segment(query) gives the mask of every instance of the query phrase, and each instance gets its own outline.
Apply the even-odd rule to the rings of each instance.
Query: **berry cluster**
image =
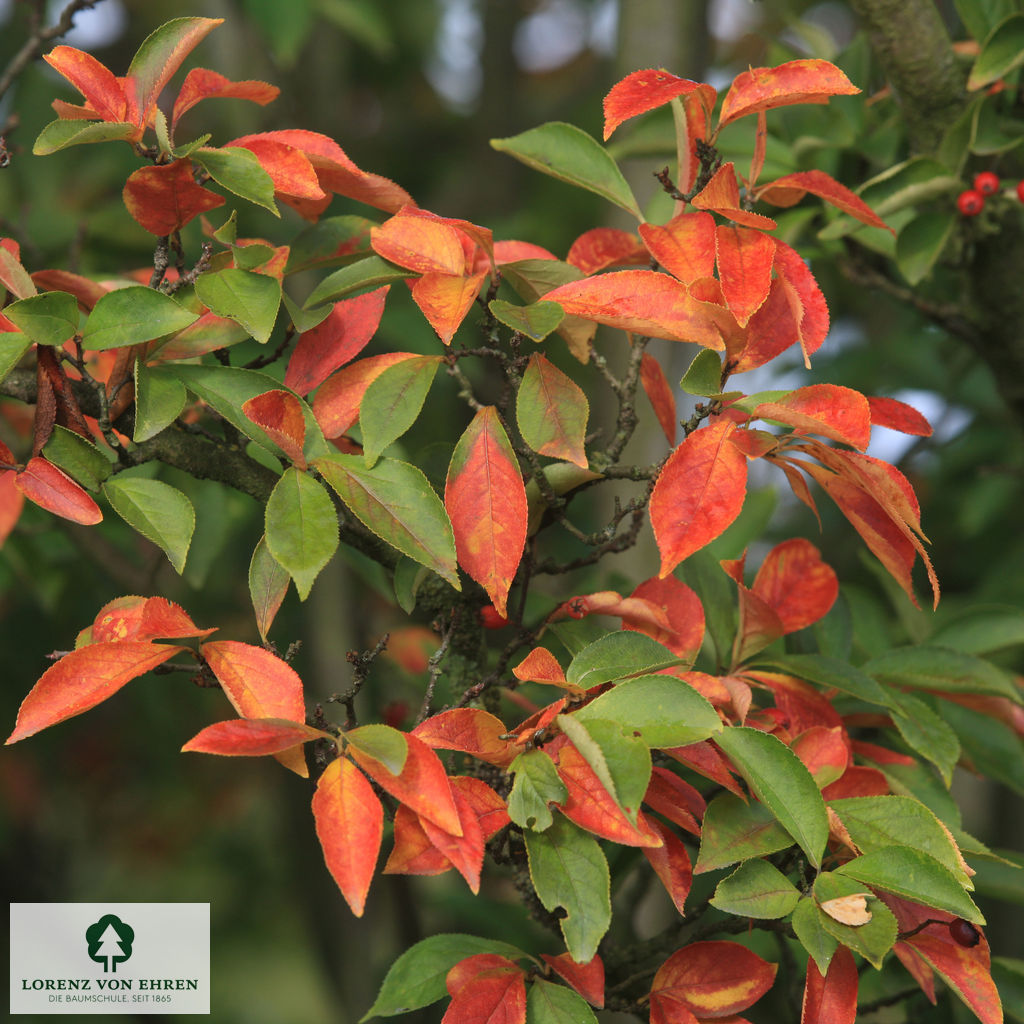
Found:
[[[964,216],[972,217],[978,215],[984,207],[986,197],[993,195],[999,190],[1000,180],[996,174],[990,171],[984,171],[976,174],[973,180],[973,187],[960,193],[957,200],[957,206],[960,212]],[[1024,179],[1016,184],[1016,195],[1020,201],[1024,203]]]

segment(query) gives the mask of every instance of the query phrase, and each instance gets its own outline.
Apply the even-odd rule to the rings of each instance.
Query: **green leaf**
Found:
[[[383,450],[408,430],[419,416],[441,360],[441,356],[421,356],[402,361],[385,369],[368,387],[361,403],[359,421],[362,435],[366,465],[372,467]]]
[[[158,434],[177,419],[183,410],[187,401],[187,390],[180,380],[166,373],[160,367],[150,368],[140,359],[135,362],[135,417],[133,439],[137,444],[147,440]]]
[[[991,974],[1000,994],[1007,1019],[1020,1024],[1024,1024],[1024,960],[1007,957],[993,957],[991,963]]]
[[[934,266],[945,249],[957,223],[957,217],[951,212],[928,211],[919,215],[909,222],[900,230],[896,243],[896,262],[901,273],[911,285],[916,285],[929,276]]]
[[[114,290],[101,297],[89,315],[82,333],[83,347],[87,350],[102,350],[141,343],[171,334],[186,328],[198,319],[198,315],[186,309],[172,298],[154,289],[134,285]]]
[[[643,217],[629,186],[615,162],[601,145],[585,132],[573,125],[561,122],[550,122],[512,137],[491,140],[491,146],[514,157],[529,166],[558,179],[591,191],[631,213],[641,222]]]
[[[514,305],[504,300],[494,299],[489,304],[490,313],[500,322],[537,342],[541,342],[560,325],[565,315],[564,311],[558,303],[542,300],[523,306]]]
[[[237,246],[233,247],[234,264],[237,269],[248,270],[255,270],[264,265],[277,254],[271,246],[260,243],[251,243],[243,246]]]
[[[446,933],[431,936],[416,943],[403,953],[388,970],[374,1004],[360,1020],[360,1024],[376,1016],[391,1016],[421,1008],[448,996],[445,983],[447,974],[456,964],[470,956],[486,953],[495,953],[514,960],[526,956],[519,949],[505,942],[464,934]]]
[[[16,368],[24,355],[31,347],[32,341],[22,333],[9,331],[0,333],[0,381],[4,380],[12,370]]]
[[[640,632],[622,630],[606,634],[588,646],[574,657],[566,672],[567,681],[584,688],[589,688],[600,683],[658,671],[665,668],[683,664],[682,660],[658,642]]]
[[[312,310],[307,310],[297,304],[284,292],[282,298],[288,314],[296,333],[300,334],[313,329],[325,320],[332,311],[332,306],[325,305]]]
[[[32,149],[33,155],[48,155],[73,145],[132,139],[136,132],[136,127],[131,123],[93,122],[75,119],[69,120],[59,119],[51,122],[44,127],[36,139]]]
[[[972,655],[986,655],[1010,647],[1024,645],[1024,610],[1011,605],[981,604],[972,603],[938,629],[930,639],[934,645]]]
[[[395,598],[399,606],[408,614],[412,614],[416,604],[416,597],[420,586],[429,574],[429,570],[414,560],[406,557],[401,557],[396,565],[393,578]]]
[[[802,848],[815,868],[819,868],[829,831],[827,814],[820,791],[809,772],[794,752],[774,736],[749,727],[731,726],[716,737],[716,741],[757,797],[771,812]]]
[[[248,573],[249,592],[261,638],[266,643],[269,629],[286,594],[290,581],[290,576],[271,554],[264,535],[257,544],[250,562]]]
[[[327,276],[311,293],[305,303],[307,309],[326,302],[332,302],[347,295],[417,276],[409,271],[391,264],[377,256],[372,255],[345,266]]]
[[[778,869],[764,860],[754,859],[745,862],[730,875],[720,881],[710,903],[718,909],[734,915],[759,919],[778,919],[786,916],[793,911],[800,899],[800,892]]]
[[[906,796],[889,795],[883,796],[846,798],[829,801],[829,805],[838,815],[857,847],[865,854],[896,845],[906,846],[930,855],[954,875],[962,886],[969,890],[974,888],[970,878],[964,870],[954,841],[934,813],[917,800]]]
[[[791,847],[794,840],[763,804],[752,802],[748,803],[732,793],[723,792],[709,801],[703,820],[698,858],[693,870],[697,874],[715,870],[756,857],[761,857]]]
[[[1002,782],[1019,794],[1024,795],[1024,747],[1018,734],[1006,724],[986,714],[949,702],[942,702],[942,717],[952,726],[959,738],[973,770],[986,777]]]
[[[812,897],[802,897],[796,907],[790,920],[797,938],[815,962],[821,975],[825,975],[838,945],[838,941],[826,928],[822,920],[826,917]]]
[[[955,9],[970,36],[980,42],[986,39],[999,22],[1016,8],[1016,0],[954,0]]]
[[[602,475],[568,462],[557,462],[543,467],[542,472],[554,494],[563,495],[572,491],[589,481],[600,479]],[[526,491],[529,514],[528,535],[531,536],[539,530],[543,522],[548,507],[536,479],[532,477],[526,484]]]
[[[722,570],[718,561],[705,549],[696,552],[684,561],[677,575],[697,593],[704,608],[706,628],[714,643],[716,664],[725,667],[731,663],[732,644],[737,628],[736,588],[733,582]]]
[[[344,734],[345,741],[378,761],[394,775],[400,774],[404,767],[408,752],[408,745],[404,734],[395,728],[381,724],[371,724],[348,730]]]
[[[683,746],[703,740],[722,731],[721,719],[707,699],[686,682],[670,675],[649,675],[622,681],[574,713],[573,717],[585,722],[594,719],[612,720],[639,734],[647,745],[654,748]]]
[[[195,525],[195,514],[191,501],[180,491],[161,481],[139,477],[119,476],[104,483],[103,493],[114,510],[135,530],[159,546],[165,553],[177,572],[182,574]]]
[[[589,1005],[577,992],[563,985],[555,984],[538,977],[533,981],[527,997],[527,1021],[531,1024],[597,1024],[597,1019]]]
[[[708,397],[721,395],[722,360],[713,350],[703,349],[696,355],[680,382],[680,388],[687,393],[695,396]]]
[[[588,963],[597,952],[598,944],[610,925],[611,916],[609,868],[602,850],[595,839],[559,815],[548,829],[541,833],[529,831],[524,833],[530,873],[534,888],[543,906],[551,913],[561,906],[566,912],[559,922],[569,955],[579,963]]]
[[[540,832],[550,828],[553,819],[549,804],[561,804],[567,799],[568,793],[549,755],[537,748],[518,755],[509,767],[515,778],[508,800],[508,812],[513,822],[524,828]]]
[[[191,160],[204,168],[213,180],[239,197],[279,215],[274,199],[274,183],[269,174],[264,170],[256,156],[248,149],[237,147],[207,148],[196,149],[191,155]]]
[[[202,274],[196,279],[195,286],[196,295],[213,313],[236,321],[256,340],[263,345],[268,341],[275,323],[281,299],[281,286],[277,279],[264,274],[230,268],[224,270]]]
[[[361,457],[335,454],[313,460],[315,466],[347,506],[365,526],[394,548],[437,573],[457,590],[462,589],[458,576],[452,527],[442,503],[423,474],[413,466],[392,459],[382,459],[371,469],[367,469]]]
[[[937,767],[946,785],[951,785],[953,769],[960,757],[960,744],[955,732],[934,710],[921,700],[906,694],[899,694],[896,703],[896,707],[891,713],[893,721],[905,742],[915,751]]]
[[[78,302],[74,296],[61,291],[52,291],[33,295],[16,301],[3,308],[4,315],[22,331],[26,338],[37,344],[59,346],[76,334],[79,324]]]
[[[979,925],[985,925],[985,919],[952,873],[934,858],[925,853],[900,845],[894,845],[863,854],[837,868],[836,873],[854,879],[864,884],[921,904],[943,910]]]
[[[1017,689],[1002,671],[986,660],[955,650],[931,644],[909,647],[896,648],[872,659],[862,666],[863,671],[873,676],[882,683],[901,688],[921,689],[936,692],[980,694],[1005,697],[1017,703],[1022,701]]]
[[[268,547],[274,559],[285,569],[295,582],[300,600],[305,600],[316,577],[333,555],[339,543],[339,529],[335,507],[325,488],[308,474],[290,466],[282,475],[268,500],[265,511],[265,534]]]
[[[864,957],[877,969],[881,969],[885,957],[896,941],[898,926],[894,916],[887,906],[871,893],[866,893],[866,908],[871,914],[871,920],[861,925],[848,925],[838,922],[817,905],[816,910],[821,928],[841,944]],[[836,898],[864,893],[864,887],[853,880],[835,872],[822,872],[816,877],[813,888],[815,900],[820,904]]]
[[[979,89],[1005,76],[1024,63],[1024,14],[1016,13],[1008,17],[995,27],[985,40],[971,70],[967,85],[969,92]]]
[[[322,219],[299,234],[291,243],[285,273],[288,275],[312,268],[340,262],[361,253],[370,252],[370,231],[378,223],[364,217],[353,215],[342,215]]]
[[[42,452],[48,460],[62,469],[90,491],[98,491],[103,481],[109,477],[113,468],[110,459],[96,446],[78,433],[56,425]]]
[[[867,673],[837,658],[816,654],[791,654],[756,661],[758,666],[780,670],[803,680],[817,684],[827,689],[835,689],[866,702],[887,707],[895,706],[893,700],[888,691]]]

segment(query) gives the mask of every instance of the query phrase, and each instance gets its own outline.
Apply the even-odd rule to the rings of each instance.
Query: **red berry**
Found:
[[[989,171],[984,171],[977,174],[974,178],[973,185],[974,189],[986,196],[994,194],[998,191],[1000,181],[997,175]]]
[[[1024,202],[1024,179],[1016,184],[1016,192],[1018,199],[1022,202]]]
[[[984,197],[981,192],[973,189],[964,191],[958,196],[957,205],[960,213],[965,216],[975,216],[981,212],[984,206]]]
[[[487,605],[480,609],[480,617],[482,625],[487,629],[500,629],[507,625],[509,620],[505,617],[500,615],[497,610],[493,605]]]
[[[969,948],[976,946],[980,941],[981,935],[977,928],[969,922],[960,917],[949,922],[950,935],[957,944]]]

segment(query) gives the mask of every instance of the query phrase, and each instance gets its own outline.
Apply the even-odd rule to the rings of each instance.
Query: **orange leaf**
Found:
[[[470,275],[458,275],[436,272],[427,273],[413,282],[411,289],[413,299],[442,342],[448,346],[478,296],[481,286],[488,275],[487,269]]]
[[[325,436],[329,439],[339,437],[358,420],[360,406],[366,390],[373,381],[390,366],[402,361],[421,357],[414,353],[392,352],[364,358],[343,368],[323,382],[313,400],[314,415]],[[303,359],[303,364],[310,367],[314,365],[311,351],[309,364]]]
[[[174,131],[180,118],[190,109],[205,98],[229,98],[249,100],[264,106],[276,99],[280,92],[278,88],[265,82],[249,80],[234,82],[214,71],[203,68],[194,68],[189,71],[184,80],[174,103],[171,121],[171,130]]]
[[[594,1007],[600,1009],[604,1007],[605,970],[601,958],[596,955],[586,963],[582,964],[575,962],[567,951],[556,956],[541,953],[541,959],[576,991]]]
[[[503,723],[489,712],[476,708],[453,708],[428,718],[413,729],[412,733],[432,748],[459,751],[500,767],[507,767],[519,752],[510,741],[500,738],[508,731]]]
[[[639,231],[650,254],[670,273],[688,285],[697,279],[710,277],[714,271],[716,249],[715,222],[711,215],[705,212],[681,213],[663,225],[644,223],[639,226]]]
[[[806,367],[810,365],[809,356],[818,350],[828,334],[830,320],[826,301],[815,279],[800,254],[779,240],[775,251],[774,268],[784,287],[784,293],[799,331],[799,339]]]
[[[483,863],[485,838],[478,818],[472,805],[458,788],[452,787],[452,795],[458,814],[461,831],[459,835],[453,835],[438,826],[428,818],[420,816],[420,824],[431,843],[456,869],[463,877],[475,895],[479,890],[480,874]]]
[[[687,437],[665,463],[655,485],[650,502],[650,516],[661,559],[660,577],[665,577],[677,564],[721,534],[739,514],[746,494],[747,463],[745,457],[726,440],[735,427],[728,420],[717,420]]]
[[[819,786],[823,788],[841,778],[851,763],[852,758],[845,729],[841,727],[815,726],[802,732],[794,738],[790,746],[807,768]]]
[[[542,247],[533,243],[514,240],[503,240],[494,243],[494,256],[496,265],[500,266],[504,264],[529,259],[557,260],[554,254]]]
[[[245,401],[241,408],[244,415],[252,422],[262,428],[298,469],[305,470],[306,462],[303,450],[306,426],[301,401],[289,392],[281,389],[273,389]]]
[[[674,98],[691,92],[699,87],[699,83],[678,77],[662,69],[646,69],[633,72],[613,86],[603,100],[604,120],[604,140],[608,139],[617,127],[626,120],[668,103]]]
[[[279,718],[295,722],[304,722],[306,718],[301,680],[295,670],[275,654],[266,649],[235,641],[211,641],[200,646],[200,653],[220,683],[226,695],[242,718]]]
[[[659,424],[669,444],[674,447],[678,426],[678,418],[675,401],[672,391],[660,362],[645,351],[641,358],[641,384],[653,408]]]
[[[329,763],[318,780],[312,803],[316,832],[322,848],[327,867],[355,916],[362,916],[369,887],[371,883],[383,835],[383,808],[372,787],[362,774],[348,759],[340,757]]]
[[[838,580],[833,569],[821,560],[819,550],[804,538],[796,538],[776,545],[766,556],[753,583],[752,590],[773,609],[781,621],[784,633],[788,634],[807,627],[825,616],[833,605],[838,594]]]
[[[452,1000],[442,1019],[442,1024],[526,1024],[526,998],[525,973],[514,962],[496,954],[478,954],[462,961],[450,970],[446,979],[446,986]]]
[[[127,180],[123,190],[123,200],[130,215],[147,231],[158,236],[166,236],[187,224],[197,216],[223,205],[225,198],[197,184],[193,176],[193,165],[189,159],[185,158],[168,164],[143,167],[132,173]]]
[[[565,261],[580,270],[586,276],[614,266],[643,265],[649,264],[649,254],[635,234],[620,229],[603,227],[589,230],[578,237],[572,244]]]
[[[685,139],[682,133],[682,122],[676,117],[677,132],[679,137],[676,148],[687,155],[684,166],[679,167],[679,180],[676,184],[681,193],[688,194],[693,188],[701,167],[701,161],[697,151],[696,140],[708,140],[711,136],[711,119],[713,110],[717,100],[717,90],[703,82],[697,89],[681,98],[685,116]]]
[[[34,734],[45,728],[87,711],[109,697],[131,680],[158,666],[185,648],[177,646],[131,641],[115,641],[93,644],[70,652],[44,672],[21,705],[14,730],[5,743],[11,744]]]
[[[122,83],[108,68],[86,52],[66,45],[59,45],[45,55],[44,59],[80,92],[99,120],[115,123],[127,121],[125,94]]]
[[[705,616],[700,600],[692,589],[672,575],[661,578],[654,578],[644,581],[636,587],[632,595],[652,602],[664,609],[669,621],[669,629],[644,628],[624,622],[624,628],[644,632],[682,658],[692,661],[700,650],[705,632]]]
[[[453,868],[451,861],[431,842],[424,829],[422,819],[403,803],[397,808],[394,818],[394,846],[381,873],[386,874],[396,874],[430,876],[443,873]]]
[[[512,670],[514,676],[519,680],[546,683],[582,692],[579,687],[567,683],[562,667],[552,653],[543,647],[536,647],[520,662]]]
[[[927,437],[932,435],[932,428],[925,417],[910,405],[889,397],[875,396],[867,396],[870,410],[872,426],[878,425],[908,434]]]
[[[24,496],[17,486],[15,473],[9,471],[0,473],[0,548],[20,518],[24,502]]]
[[[384,654],[408,672],[418,674],[428,671],[430,658],[437,651],[440,642],[435,632],[424,626],[409,626],[391,630]]]
[[[808,958],[807,970],[801,1020],[801,1024],[854,1024],[857,1016],[857,999],[859,978],[853,955],[847,947],[839,946],[834,953],[825,976],[821,975],[813,958]]]
[[[240,147],[252,152],[264,170],[272,179],[276,196],[296,201],[307,200],[317,202],[329,201],[329,197],[321,187],[314,167],[306,155],[296,148],[275,140],[249,136]],[[225,147],[236,147],[236,142],[229,142]]]
[[[860,92],[836,66],[827,61],[819,59],[801,59],[787,62],[773,68],[753,68],[737,76],[724,99],[719,119],[719,128],[742,116],[787,105],[802,103],[826,103],[829,96],[855,94]]]
[[[384,259],[420,274],[435,272],[458,276],[466,270],[466,255],[457,229],[438,219],[420,217],[403,211],[390,218],[382,226],[371,229],[371,243],[375,252]]]
[[[736,943],[725,941],[709,941],[689,944],[673,954],[658,968],[650,993],[669,996],[684,1003],[691,1012],[700,1017],[726,1017],[750,1006],[772,987],[778,965],[765,961],[750,950]]]
[[[456,445],[447,474],[444,503],[452,523],[459,565],[485,589],[500,616],[507,616],[507,596],[525,545],[528,515],[526,494],[518,462],[495,408],[488,406],[479,411]]]
[[[738,585],[739,619],[732,652],[732,664],[738,665],[745,661],[753,654],[761,650],[783,634],[783,625],[778,615],[764,600],[744,585],[744,557],[737,560],[721,561],[721,566]]]
[[[692,865],[685,846],[672,830],[655,820],[651,820],[651,825],[662,838],[663,846],[654,848],[644,848],[643,853],[659,878],[680,914],[685,916],[685,903],[692,881]]]
[[[664,767],[654,766],[648,787],[643,800],[650,808],[694,835],[700,835],[701,828],[699,823],[703,818],[707,805],[698,790]]]
[[[771,284],[771,274],[776,248],[776,240],[758,230],[728,225],[718,225],[716,229],[716,261],[724,299],[741,327],[745,327],[751,317],[763,304],[767,298]]]
[[[654,602],[641,597],[624,598],[616,591],[603,591],[592,594],[577,596],[566,602],[550,615],[548,621],[557,621],[566,617],[579,619],[591,614],[598,614],[621,617],[625,627],[628,622],[634,629],[645,631],[642,627],[654,629],[664,633],[670,631],[670,624],[665,610]]]
[[[801,432],[816,433],[863,450],[870,441],[870,410],[866,399],[861,393],[845,387],[829,384],[817,384],[797,389],[778,401],[761,403],[752,412],[752,418],[776,420],[789,425]]]
[[[736,173],[732,162],[726,162],[718,170],[700,193],[693,197],[691,203],[695,208],[715,212],[739,224],[764,230],[771,230],[778,226],[771,218],[745,210],[741,206]]]
[[[866,224],[892,231],[861,198],[824,172],[817,169],[787,175],[757,190],[756,198],[784,208],[794,205],[808,192],[823,198],[832,205]]]
[[[347,752],[360,767],[386,791],[421,817],[428,819],[443,830],[455,836],[462,834],[459,814],[455,804],[449,779],[439,758],[427,744],[412,734],[403,734],[407,743],[407,754],[404,765],[398,774],[393,773],[382,763],[358,746],[358,730],[352,730],[347,736],[350,741]]]
[[[691,296],[686,285],[664,274],[647,270],[626,270],[613,272],[564,284],[546,293],[542,298],[560,303],[566,313],[599,323],[640,334],[694,343],[718,350],[724,348],[719,333],[700,303]]]
[[[509,824],[511,820],[507,812],[506,801],[483,780],[469,776],[453,776],[449,779],[454,793],[458,792],[477,817],[485,842],[492,838],[496,833]]]
[[[15,476],[15,485],[26,498],[55,515],[83,525],[94,525],[102,521],[103,515],[96,503],[85,490],[62,471],[40,455],[32,458],[21,472]]]
[[[217,628],[203,629],[196,626],[180,606],[160,597],[146,598],[135,596],[128,596],[110,601],[98,612],[90,629],[87,642],[118,640],[144,640],[207,636]]]
[[[334,739],[329,734],[300,723],[279,719],[267,718],[263,719],[236,719],[215,723],[203,729],[182,747],[182,752],[200,752],[230,756],[258,756],[274,754],[316,739]]]
[[[804,313],[794,305],[795,290],[780,275],[772,281],[767,299],[750,319],[745,330],[738,329],[732,337],[727,336],[727,349],[730,359],[731,373],[738,373],[759,367],[770,361],[801,339],[801,318]]]

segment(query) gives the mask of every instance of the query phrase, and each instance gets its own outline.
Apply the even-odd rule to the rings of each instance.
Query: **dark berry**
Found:
[[[973,186],[974,189],[986,196],[994,194],[998,191],[1000,181],[997,175],[990,171],[984,171],[979,173],[974,177]]]
[[[961,946],[970,948],[975,946],[980,942],[981,934],[973,924],[961,918],[957,918],[949,922],[949,928],[950,934],[954,941]]]
[[[981,192],[972,189],[963,191],[959,196],[957,200],[957,205],[961,214],[965,216],[975,216],[981,212],[984,206],[984,197]]]
[[[480,617],[482,625],[488,629],[498,629],[502,628],[508,624],[508,619],[498,613],[497,609],[492,605],[487,605],[480,609]]]

